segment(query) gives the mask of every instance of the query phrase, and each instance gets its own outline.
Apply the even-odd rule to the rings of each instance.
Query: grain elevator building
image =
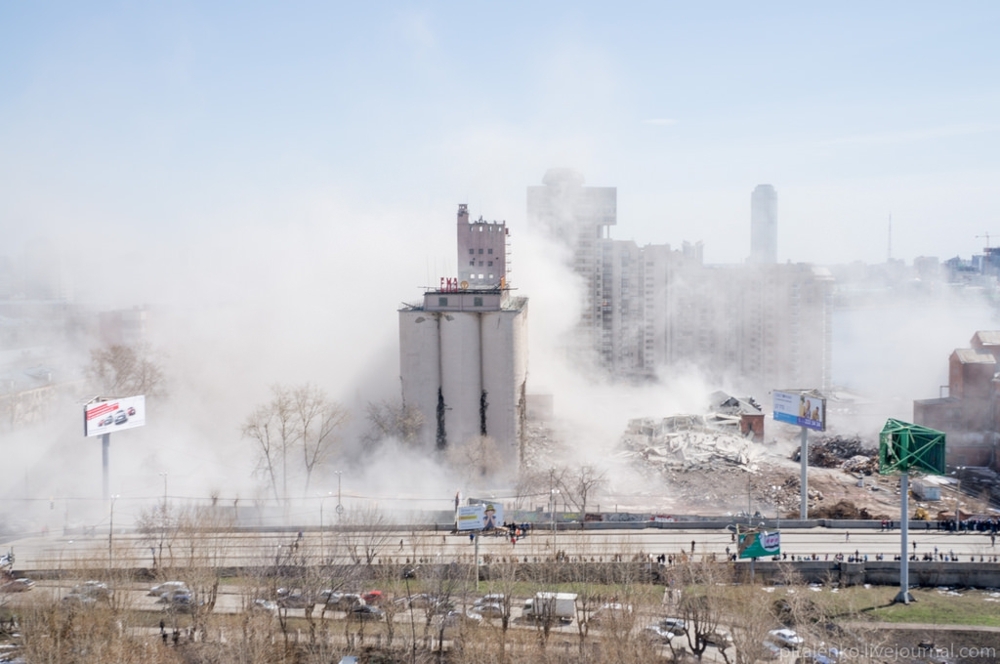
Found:
[[[442,451],[454,445],[465,445],[484,436],[491,437],[507,468],[516,468],[521,458],[525,431],[527,362],[527,298],[512,296],[507,280],[506,261],[507,231],[505,222],[469,221],[467,205],[460,205],[457,220],[457,277],[441,279],[439,287],[425,292],[422,302],[406,305],[399,310],[400,338],[400,365],[403,405],[417,409],[423,416],[422,440]]]

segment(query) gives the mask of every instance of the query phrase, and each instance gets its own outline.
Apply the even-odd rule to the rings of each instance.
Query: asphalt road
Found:
[[[54,535],[19,539],[4,546],[15,551],[15,569],[20,571],[69,569],[88,566],[153,567],[155,557],[173,565],[196,564],[200,566],[269,566],[293,556],[296,560],[350,562],[353,556],[373,555],[376,561],[429,563],[471,560],[475,549],[468,536],[400,529],[373,533],[354,531],[310,531],[299,537],[294,533],[241,533],[237,532],[203,533],[192,536],[144,537],[134,533],[98,534],[87,537]],[[735,552],[731,534],[725,530],[647,530],[557,531],[538,530],[514,544],[502,537],[486,536],[479,537],[479,557],[544,559],[559,551],[574,559],[604,561],[693,552],[695,559],[713,555],[724,558],[727,548]],[[870,556],[882,554],[889,560],[900,551],[900,531],[813,529],[782,530],[782,551],[791,557],[818,555],[820,559],[837,554]],[[1000,560],[1000,545],[992,545],[988,533],[951,533],[934,530],[910,530],[910,552],[923,553],[956,554],[961,562],[969,562],[971,556]]]

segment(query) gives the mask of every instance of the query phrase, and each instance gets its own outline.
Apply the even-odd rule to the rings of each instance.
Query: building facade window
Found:
[[[479,254],[483,254],[483,249],[481,248],[479,248],[478,251]]]
[[[481,297],[474,297],[474,306],[479,307],[483,306],[483,298]]]
[[[444,306],[448,306],[448,298],[446,297],[439,297],[438,300],[438,305],[444,307]]]

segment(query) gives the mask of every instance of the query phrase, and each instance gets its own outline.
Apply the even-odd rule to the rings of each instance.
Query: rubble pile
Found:
[[[828,468],[841,468],[848,472],[869,475],[878,472],[878,456],[874,450],[866,449],[860,437],[845,438],[838,436],[820,438],[809,443],[809,451],[808,462],[810,466]],[[792,460],[798,462],[800,458],[800,453],[797,449],[791,456]]]
[[[726,467],[734,467],[753,472],[757,470],[763,454],[757,446],[742,436],[712,426],[702,416],[679,416],[656,420],[649,418],[631,420],[621,442],[622,451],[617,454],[618,458],[639,458],[652,465],[673,471],[717,470]]]
[[[889,518],[885,515],[880,514],[874,515],[866,508],[858,508],[852,501],[846,500],[842,500],[832,505],[824,505],[809,509],[809,516],[813,518],[839,519],[858,520],[883,519]]]
[[[841,466],[845,471],[854,474],[862,474],[868,476],[879,473],[879,461],[877,455],[865,456],[867,455],[856,455],[843,462]]]

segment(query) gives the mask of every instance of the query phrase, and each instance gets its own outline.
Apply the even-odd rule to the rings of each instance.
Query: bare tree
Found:
[[[386,400],[378,403],[368,402],[366,409],[366,416],[369,423],[369,430],[362,436],[363,443],[374,444],[388,438],[395,438],[408,445],[415,444],[418,440],[419,433],[424,424],[424,418],[420,411],[412,406],[406,406],[401,402],[394,402]]]
[[[243,424],[242,435],[256,442],[258,457],[257,472],[266,477],[273,491],[276,500],[287,500],[287,453],[298,437],[294,421],[294,402],[288,390],[280,385],[272,386],[272,398],[270,402],[256,407]],[[282,478],[280,496],[278,477],[280,471]]]
[[[339,432],[349,418],[349,412],[338,403],[331,400],[322,389],[309,384],[293,388],[279,385],[271,386],[272,398],[268,403],[257,406],[248,417],[242,428],[243,436],[256,442],[258,457],[257,472],[267,479],[276,499],[288,501],[289,452],[301,459],[301,468],[305,475],[303,495],[307,494],[313,472],[328,459],[338,440]],[[279,473],[281,487],[279,496]]]
[[[298,436],[306,478],[302,495],[307,495],[312,475],[317,466],[322,465],[329,456],[338,440],[339,432],[349,419],[349,412],[340,404],[331,400],[325,392],[318,387],[307,384],[292,390],[293,411],[300,431]]]
[[[606,483],[606,473],[592,465],[587,464],[568,469],[553,470],[552,475],[555,486],[563,495],[564,499],[580,513],[581,526],[584,522],[585,515],[589,499]]]
[[[166,393],[164,372],[159,364],[154,361],[152,352],[147,345],[125,345],[118,344],[91,350],[91,359],[85,370],[86,377],[92,388],[105,395],[116,396],[130,396],[134,395],[161,396]]]
[[[375,505],[354,510],[345,515],[344,523],[347,527],[342,534],[347,546],[347,553],[355,564],[363,562],[371,566],[384,548],[393,533],[391,526],[386,516]]]

